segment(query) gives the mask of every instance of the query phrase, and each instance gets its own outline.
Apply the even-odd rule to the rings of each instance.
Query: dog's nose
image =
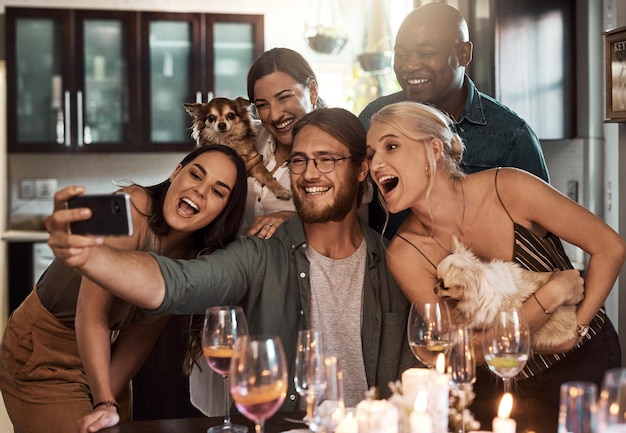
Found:
[[[221,132],[222,131],[226,130],[227,126],[225,122],[222,122],[218,123],[218,128]]]
[[[445,286],[444,282],[442,279],[438,279],[438,283],[433,287],[433,292],[437,295],[439,295],[439,290],[444,291],[444,293],[447,289]]]

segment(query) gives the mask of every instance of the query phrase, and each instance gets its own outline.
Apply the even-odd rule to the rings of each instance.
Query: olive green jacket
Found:
[[[271,240],[242,236],[223,249],[194,260],[172,260],[155,255],[166,282],[166,295],[163,303],[157,312],[164,314],[204,313],[206,306],[241,304],[245,310],[250,334],[274,334],[280,336],[284,346],[290,372],[290,384],[287,397],[281,410],[295,410],[298,398],[293,385],[293,374],[298,330],[306,328],[309,314],[309,263],[304,250],[308,247],[300,218],[295,217],[281,225]],[[400,379],[401,372],[407,368],[418,365],[410,350],[406,335],[406,326],[410,304],[387,270],[385,255],[386,239],[362,223],[367,248],[366,273],[364,280],[362,319],[362,346],[368,387],[376,386],[381,397],[389,396],[388,382]]]

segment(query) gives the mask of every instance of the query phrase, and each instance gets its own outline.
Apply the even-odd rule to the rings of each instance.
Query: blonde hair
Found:
[[[411,139],[421,141],[425,135],[430,137],[437,138],[443,143],[442,163],[445,170],[454,178],[463,177],[464,173],[459,167],[465,147],[461,138],[451,127],[451,119],[441,111],[431,106],[422,103],[406,101],[385,106],[372,117],[372,124],[376,122],[384,123],[396,129],[402,134]],[[428,157],[432,171],[437,169],[432,148],[427,146]]]
[[[465,149],[465,146],[461,138],[451,127],[452,119],[446,114],[434,107],[422,103],[410,101],[405,101],[387,105],[371,117],[371,125],[377,122],[387,124],[409,139],[424,143],[426,151],[430,173],[429,178],[429,183],[426,196],[429,197],[434,184],[436,171],[439,168],[435,160],[433,148],[426,144],[425,137],[438,138],[443,144],[443,149],[440,161],[440,167],[448,173],[451,178],[458,179],[466,176],[459,166]],[[385,203],[379,196],[381,202],[388,216],[388,212]]]

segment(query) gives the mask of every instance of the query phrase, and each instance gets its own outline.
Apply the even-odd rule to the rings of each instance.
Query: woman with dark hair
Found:
[[[248,98],[255,106],[260,122],[257,132],[256,148],[264,164],[281,185],[290,189],[290,178],[286,163],[291,151],[293,138],[292,129],[294,124],[306,114],[315,109],[327,106],[318,94],[318,84],[316,76],[308,62],[298,52],[285,48],[274,48],[262,54],[249,69],[247,80]],[[270,238],[280,224],[295,215],[295,208],[292,201],[279,199],[267,188],[251,177],[248,181],[248,195],[243,226],[247,234]]]
[[[83,429],[106,420],[108,426],[130,417],[129,383],[150,352],[167,318],[158,318],[111,295],[59,260],[55,260],[44,273],[32,292],[10,318],[2,340],[0,366],[0,386],[7,410],[16,432],[40,432],[63,433],[76,430],[80,421]],[[247,189],[245,165],[232,149],[220,145],[212,145],[196,149],[183,159],[168,179],[157,185],[145,187],[134,184],[120,189],[130,195],[132,205],[133,235],[129,237],[104,238],[102,242],[120,249],[146,251],[173,258],[190,258],[222,248],[236,236],[242,217]],[[80,193],[83,187],[70,187]]]

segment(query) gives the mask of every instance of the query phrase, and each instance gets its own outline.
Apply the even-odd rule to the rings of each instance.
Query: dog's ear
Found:
[[[184,107],[187,113],[194,119],[199,117],[200,109],[201,111],[202,104],[198,103],[183,103]]]
[[[454,253],[464,253],[467,249],[464,244],[462,244],[458,237],[454,234],[451,239],[451,245],[453,254]]]
[[[235,103],[239,105],[242,108],[247,109],[251,105],[251,101],[248,100],[242,97],[238,97],[235,99]]]

